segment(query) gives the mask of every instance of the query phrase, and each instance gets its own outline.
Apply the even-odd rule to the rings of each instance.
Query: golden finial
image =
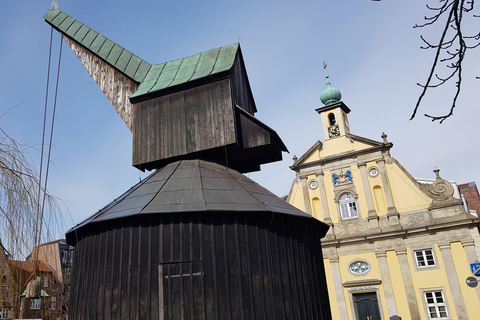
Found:
[[[326,69],[327,67],[327,63],[326,65],[325,61],[323,61],[323,69]]]

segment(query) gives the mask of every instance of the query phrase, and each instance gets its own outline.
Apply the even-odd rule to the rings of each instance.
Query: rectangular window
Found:
[[[415,256],[418,268],[419,267],[425,267],[434,266],[436,265],[432,249],[427,249],[423,250],[419,250],[415,251]]]
[[[44,277],[44,280],[43,287],[48,287],[49,278],[48,277]]]
[[[342,219],[343,220],[355,218],[358,218],[358,213],[356,205],[356,202],[354,194],[348,192],[341,195],[338,202]]]
[[[31,308],[32,310],[36,310],[40,309],[41,303],[41,299],[39,298],[32,298],[31,301]]]
[[[424,292],[426,303],[429,319],[444,319],[448,318],[448,314],[445,301],[443,295],[442,291],[427,291]]]
[[[50,309],[53,310],[57,309],[56,308],[57,300],[56,302],[56,297],[51,297],[51,305]]]
[[[5,308],[1,308],[3,309],[0,309],[0,319],[9,319],[10,317],[10,309]]]

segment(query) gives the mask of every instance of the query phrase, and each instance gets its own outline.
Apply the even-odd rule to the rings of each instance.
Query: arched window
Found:
[[[331,126],[336,125],[336,121],[335,116],[333,113],[330,113],[328,116],[329,121],[330,125]]]
[[[356,204],[355,197],[352,193],[348,192],[341,195],[339,199],[339,204],[342,220],[350,219],[359,217],[358,216],[357,206]]]

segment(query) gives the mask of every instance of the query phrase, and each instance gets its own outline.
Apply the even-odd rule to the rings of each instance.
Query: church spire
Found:
[[[350,132],[347,115],[351,110],[341,101],[342,97],[341,92],[330,84],[329,77],[327,74],[326,77],[327,81],[325,89],[320,93],[320,99],[324,106],[317,109],[316,110],[322,117],[324,135],[326,140],[346,135]],[[324,70],[326,66],[324,62]]]
[[[327,82],[326,84],[326,88],[321,92],[320,97],[321,102],[326,106],[332,104],[336,103],[341,101],[342,96],[341,91],[331,86],[328,75],[326,75]]]

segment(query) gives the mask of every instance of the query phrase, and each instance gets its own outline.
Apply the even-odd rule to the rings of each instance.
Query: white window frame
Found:
[[[447,304],[443,290],[439,289],[429,289],[423,291],[423,294],[427,316],[427,319],[450,319]],[[431,318],[432,311],[436,317]],[[438,301],[438,298],[441,298],[442,301]],[[437,295],[440,294],[440,297]]]
[[[435,257],[435,253],[434,248],[427,248],[429,249],[414,250],[414,255],[416,263],[417,268],[427,268],[434,267],[437,265]],[[427,251],[431,252],[430,253],[431,259],[428,259],[427,256],[428,255]],[[420,259],[419,261],[419,257],[417,253],[421,253]],[[426,265],[421,265],[423,263]]]
[[[358,208],[357,202],[354,194],[350,192],[345,192],[340,195],[338,202],[341,218],[343,220],[355,219],[359,217]]]
[[[1,308],[0,311],[0,319],[10,319],[10,309],[8,308]]]
[[[39,310],[41,307],[41,298],[32,298],[31,301],[31,308],[29,309],[34,310]]]
[[[56,297],[51,297],[51,304],[50,308],[51,310],[55,310],[57,305],[57,302]]]

